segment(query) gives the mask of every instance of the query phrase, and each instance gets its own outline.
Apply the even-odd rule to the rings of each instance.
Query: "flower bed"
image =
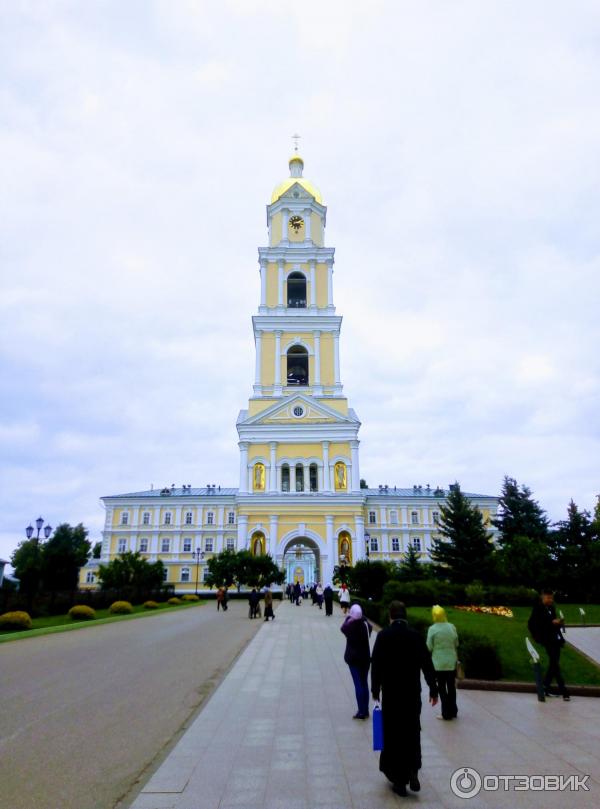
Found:
[[[503,617],[510,618],[514,617],[513,611],[510,608],[502,606],[461,605],[463,606],[455,606],[454,609],[455,609],[467,612],[482,613],[496,615]]]

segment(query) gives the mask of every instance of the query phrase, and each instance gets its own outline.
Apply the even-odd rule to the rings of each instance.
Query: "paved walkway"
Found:
[[[541,809],[597,809],[600,803],[600,699],[582,698],[566,703],[556,699],[539,704],[533,695],[480,692],[459,692],[460,720],[450,723],[435,720],[438,709],[423,706],[423,769],[421,773],[422,792],[404,799],[395,796],[378,770],[378,754],[371,751],[371,724],[351,720],[355,707],[351,678],[343,661],[344,638],[339,630],[342,614],[336,611],[330,619],[309,603],[297,608],[285,602],[277,611],[275,621],[263,625],[175,748],[133,803],[132,809],[358,809],[390,809],[404,804],[429,809],[535,807]],[[484,792],[468,801],[451,794],[450,776],[458,767],[474,767],[481,775],[536,774],[590,775],[590,792]]]
[[[565,636],[567,641],[600,665],[600,627],[568,627]]]

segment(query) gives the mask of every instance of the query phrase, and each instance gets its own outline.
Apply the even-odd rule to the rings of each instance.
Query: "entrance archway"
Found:
[[[319,548],[315,541],[306,537],[298,537],[288,541],[283,554],[283,567],[286,574],[286,583],[295,584],[298,580],[301,584],[308,585],[321,581],[322,576],[321,567],[321,560]]]

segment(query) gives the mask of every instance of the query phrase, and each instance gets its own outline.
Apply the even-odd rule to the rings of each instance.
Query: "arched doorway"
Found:
[[[301,584],[308,585],[321,581],[322,576],[321,569],[321,561],[319,547],[315,541],[306,537],[297,537],[287,543],[283,556],[283,567],[286,574],[286,583],[295,584],[298,580]]]

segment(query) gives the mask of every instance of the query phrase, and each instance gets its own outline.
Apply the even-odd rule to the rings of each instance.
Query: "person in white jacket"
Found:
[[[342,585],[338,593],[340,605],[342,609],[344,614],[348,614],[347,613],[350,607],[351,598],[350,596],[350,592],[346,584],[342,584]]]

